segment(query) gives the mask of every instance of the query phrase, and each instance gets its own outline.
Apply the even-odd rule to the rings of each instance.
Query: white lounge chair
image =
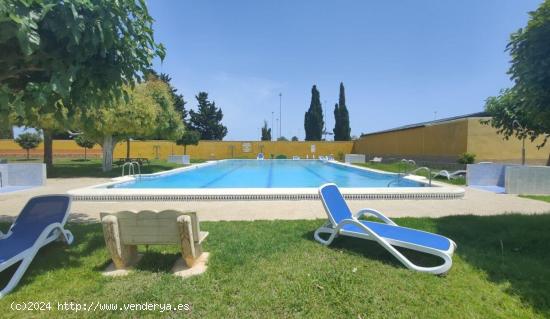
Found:
[[[381,163],[383,159],[382,157],[374,157],[374,158],[370,160],[370,162],[377,163]]]
[[[262,153],[258,153],[258,154],[256,158],[258,160],[264,160],[264,154]]]
[[[292,159],[295,160],[300,160],[300,156],[293,156]]]
[[[452,267],[452,258],[456,245],[452,240],[443,236],[427,232],[399,226],[380,212],[373,209],[362,209],[357,214],[353,215],[338,188],[335,184],[324,184],[318,190],[328,217],[328,222],[315,231],[314,239],[324,245],[330,245],[337,236],[341,235],[376,241],[409,269],[434,274],[446,273]],[[395,246],[406,248],[437,256],[443,259],[443,264],[433,267],[425,267],[416,265],[395,248]],[[377,217],[383,223],[357,219],[363,215]],[[320,234],[329,234],[328,240],[321,238]]]
[[[445,177],[449,180],[454,179],[461,176],[465,176],[466,174],[466,170],[458,170],[451,173],[449,171],[445,170],[441,170],[433,175],[433,179],[434,178],[438,176],[442,176]]]
[[[68,244],[73,243],[73,237],[72,233],[64,228],[67,219],[70,211],[71,199],[68,195],[50,195],[31,198],[25,206],[13,224],[12,224],[8,233],[0,235],[0,271],[3,271],[16,263],[20,262],[19,266],[7,284],[0,292],[0,299],[11,291],[15,288],[29,266],[39,249],[57,239],[61,238]]]

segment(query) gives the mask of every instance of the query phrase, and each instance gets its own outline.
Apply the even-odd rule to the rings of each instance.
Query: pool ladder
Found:
[[[422,170],[426,170],[428,173],[429,185],[431,188],[432,184],[432,173],[431,169],[425,166],[421,167],[415,168],[414,169],[410,171],[402,172],[397,173],[396,179],[391,181],[387,184],[387,187],[389,187],[394,183],[395,183],[399,184],[402,175],[403,176],[410,175]],[[414,160],[408,160],[404,159],[400,162],[416,166],[416,164]]]
[[[137,167],[138,175],[137,175],[140,180],[141,178],[141,172],[140,165],[139,163],[135,161],[133,161],[129,162],[123,163],[121,176],[124,177],[125,175],[125,168],[128,167],[127,174],[128,172],[128,176],[136,176],[135,169],[135,167]]]

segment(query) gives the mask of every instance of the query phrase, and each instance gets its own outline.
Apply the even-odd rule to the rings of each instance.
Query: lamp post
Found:
[[[278,127],[280,122],[279,118],[278,117],[276,120],[277,124]],[[275,139],[278,140],[278,139],[279,138]]]
[[[275,133],[274,130],[274,113],[272,110],[271,126],[272,139],[273,141],[274,133]]]

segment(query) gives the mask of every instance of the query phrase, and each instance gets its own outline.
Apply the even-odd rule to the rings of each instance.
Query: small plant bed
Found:
[[[183,280],[170,274],[170,268],[178,256],[178,247],[150,246],[135,271],[125,277],[105,277],[100,274],[110,261],[100,224],[70,224],[66,227],[76,236],[73,246],[55,243],[41,249],[17,288],[10,294],[1,299],[2,318],[22,318],[44,316],[45,312],[13,311],[9,306],[14,302],[35,301],[52,302],[53,310],[46,317],[83,317],[96,318],[115,317],[256,318],[541,318],[550,316],[550,257],[546,246],[550,238],[550,214],[545,215],[455,216],[436,219],[424,218],[399,218],[395,221],[401,225],[439,233],[455,240],[459,246],[454,257],[454,266],[445,277],[408,271],[385,250],[372,242],[350,238],[340,238],[328,248],[313,241],[313,231],[325,221],[320,220],[232,222],[203,222],[201,228],[211,233],[203,248],[211,254],[208,269],[203,275]],[[57,302],[112,303],[121,306],[126,303],[190,304],[192,310],[182,313],[105,311],[85,312],[57,311]],[[435,262],[425,256],[404,250],[414,261],[429,263]],[[6,281],[8,269],[0,275],[2,283]],[[0,228],[4,231],[8,225],[3,223]]]
[[[416,168],[411,165],[398,162],[394,162],[392,163],[357,163],[353,165],[355,165],[374,169],[396,173],[402,173]],[[441,176],[437,176],[434,180],[451,184],[456,185],[466,185],[466,179],[463,177],[459,177],[450,179],[450,180],[445,177]],[[425,171],[420,171],[414,174],[421,176],[428,177],[428,173]],[[433,173],[436,173],[440,170],[433,170]]]

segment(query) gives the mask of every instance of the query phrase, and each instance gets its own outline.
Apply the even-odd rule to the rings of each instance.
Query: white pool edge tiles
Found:
[[[319,200],[317,188],[192,188],[140,189],[106,188],[115,184],[133,181],[134,177],[127,176],[123,177],[113,178],[111,182],[68,191],[76,201],[231,201],[254,200]],[[433,187],[358,188],[340,188],[346,199],[355,200],[389,199],[393,200],[448,199],[458,199],[463,198],[465,189],[439,182],[432,182]],[[177,173],[215,164],[217,160],[157,173],[142,175],[146,178]],[[382,171],[340,163],[334,161],[331,163],[352,167],[358,169],[388,174],[395,174]],[[429,180],[420,176],[405,176],[406,179],[427,184]]]

